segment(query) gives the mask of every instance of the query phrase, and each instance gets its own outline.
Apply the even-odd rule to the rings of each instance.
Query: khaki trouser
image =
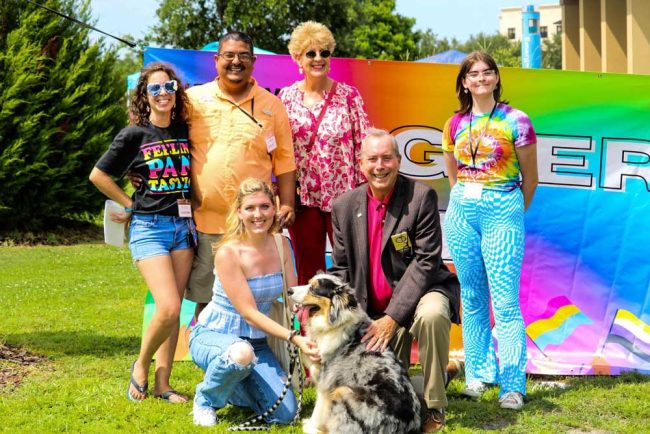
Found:
[[[412,338],[416,339],[418,343],[419,358],[422,368],[424,379],[423,397],[428,408],[445,409],[448,404],[445,387],[445,380],[446,370],[449,358],[450,320],[449,300],[446,296],[438,292],[429,292],[421,298],[416,308],[414,321],[408,332],[405,327],[399,328],[391,342],[391,347],[407,369],[410,365],[410,357]]]
[[[221,238],[223,234],[208,234],[197,231],[198,239],[198,244],[194,258],[192,268],[186,290],[184,295],[186,299],[199,303],[205,304],[209,303],[212,297],[214,280],[214,246]]]

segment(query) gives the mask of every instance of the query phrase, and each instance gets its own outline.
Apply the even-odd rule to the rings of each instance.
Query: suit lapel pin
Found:
[[[357,214],[357,217],[362,217],[363,215],[361,212]]]

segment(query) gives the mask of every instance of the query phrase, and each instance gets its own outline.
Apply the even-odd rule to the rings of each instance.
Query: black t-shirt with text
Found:
[[[143,181],[133,196],[133,213],[156,213],[165,215],[178,216],[177,200],[183,198],[190,199],[190,154],[186,124],[172,124],[169,128],[160,128],[153,125],[139,126],[135,125],[124,128],[117,134],[108,150],[97,163],[96,167],[114,177],[121,178],[128,170],[139,175]]]

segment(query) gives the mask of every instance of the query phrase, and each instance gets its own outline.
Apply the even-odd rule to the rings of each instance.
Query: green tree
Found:
[[[455,38],[450,39],[444,38],[439,38],[430,28],[425,31],[420,31],[420,36],[417,45],[417,52],[415,58],[420,59],[426,57],[452,49],[452,47],[458,47],[461,43]]]
[[[345,28],[332,28],[333,32],[337,38],[337,43],[341,45],[341,51],[351,57],[388,60],[414,60],[421,33],[412,30],[416,20],[396,13],[394,0],[364,0],[355,2],[355,6],[349,11],[348,20]]]
[[[0,54],[0,182],[3,186],[3,193],[0,197],[0,219],[3,223],[3,229],[21,228],[38,229],[55,226],[65,218],[88,212],[97,212],[103,198],[86,179],[93,165],[126,120],[123,102],[124,84],[118,79],[114,70],[116,59],[114,51],[103,49],[102,42],[90,43],[88,36],[88,30],[70,21],[21,0],[4,0],[1,4],[0,17],[10,16],[8,8],[13,8],[14,15],[8,25],[4,40],[5,48]],[[88,0],[49,0],[44,3],[48,6],[87,23],[90,18]]]
[[[413,57],[420,34],[411,30],[416,20],[395,13],[395,0],[315,0],[308,2],[301,0],[162,0],[156,12],[160,23],[154,27],[152,33],[143,42],[188,49],[199,49],[207,43],[218,39],[224,32],[236,30],[246,32],[252,36],[257,46],[279,53],[286,53],[288,39],[292,29],[301,22],[308,20],[316,20],[328,26],[332,31],[337,41],[337,55],[347,57],[357,57],[387,59],[407,59]]]
[[[543,68],[556,69],[562,69],[562,38],[561,33],[556,33],[552,38],[548,38],[543,41],[544,48],[542,52],[542,64]]]
[[[467,41],[458,45],[455,49],[468,53],[475,51],[482,51],[493,57],[499,66],[510,67],[521,67],[521,42],[511,42],[506,36],[496,33],[491,35],[481,33],[470,36]]]

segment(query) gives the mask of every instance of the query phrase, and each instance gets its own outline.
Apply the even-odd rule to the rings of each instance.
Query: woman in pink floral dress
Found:
[[[295,222],[289,229],[295,253],[299,284],[305,284],[319,270],[325,270],[326,234],[332,243],[331,208],[333,200],[343,193],[366,181],[359,169],[358,162],[361,141],[369,124],[362,99],[357,89],[344,83],[337,82],[328,77],[331,56],[336,44],[332,34],[326,26],[312,21],[308,21],[299,25],[292,34],[287,48],[305,78],[280,91],[279,95],[287,110],[292,130],[298,178],[299,200]]]

